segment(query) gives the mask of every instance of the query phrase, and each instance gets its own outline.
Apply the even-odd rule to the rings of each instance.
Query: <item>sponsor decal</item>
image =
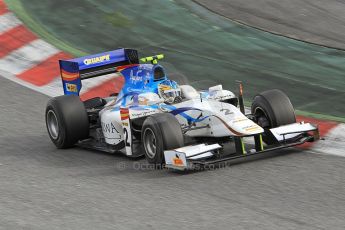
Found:
[[[131,116],[133,118],[135,118],[144,117],[158,112],[155,110],[145,110],[147,111],[142,111],[138,113],[132,113]]]
[[[131,70],[130,73],[130,80],[132,84],[137,84],[135,83],[141,82],[143,81],[143,77],[138,75],[142,72],[142,70],[138,70],[136,73],[136,75],[133,74],[133,70]]]
[[[212,96],[213,98],[215,100],[222,100],[220,101],[224,100],[232,98],[231,97],[231,95],[227,95],[217,96],[213,97],[215,95],[211,95],[210,93],[211,98]]]
[[[259,127],[255,125],[256,126],[252,125],[254,126],[245,127],[245,131],[253,131],[261,129]]]
[[[176,166],[184,166],[183,161],[179,156],[177,153],[174,158],[172,160],[173,165]]]
[[[142,77],[140,76],[131,76],[130,79],[132,82],[133,83],[135,84],[136,83],[140,81],[142,81]]]
[[[90,58],[86,59],[83,61],[85,65],[89,65],[94,64],[101,63],[105,61],[109,61],[110,59],[110,54],[106,54],[108,55],[99,56],[99,57]]]
[[[246,121],[249,119],[245,118],[235,118],[233,122],[234,123]]]
[[[119,133],[117,129],[115,127],[113,123],[107,123],[101,122],[101,126],[102,126],[103,133]]]
[[[76,84],[74,84],[66,83],[66,87],[67,91],[72,92],[78,93],[76,92],[78,92],[78,88]]]
[[[120,110],[121,120],[125,120],[129,119],[129,109],[127,108],[120,108]]]

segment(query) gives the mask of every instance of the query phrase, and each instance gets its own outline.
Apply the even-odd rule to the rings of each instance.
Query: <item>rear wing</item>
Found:
[[[65,95],[72,94],[79,95],[82,86],[81,81],[82,80],[116,72],[118,66],[133,64],[138,64],[139,62],[138,54],[137,50],[131,49],[126,49],[122,48],[116,50],[98,54],[67,60],[59,60],[60,70],[64,92]]]

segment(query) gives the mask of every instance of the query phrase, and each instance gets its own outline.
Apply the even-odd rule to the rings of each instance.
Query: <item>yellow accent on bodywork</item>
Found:
[[[242,150],[242,154],[246,154],[246,152],[244,142],[242,137],[240,137],[241,146]]]
[[[264,149],[262,137],[262,134],[259,135],[260,147],[261,151],[265,150]]]
[[[141,62],[147,62],[151,61],[152,64],[158,64],[158,60],[160,60],[164,58],[164,55],[162,54],[160,54],[158,55],[146,57],[140,59]]]

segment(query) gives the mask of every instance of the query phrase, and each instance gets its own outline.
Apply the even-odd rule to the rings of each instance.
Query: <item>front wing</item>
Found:
[[[262,134],[253,135],[255,145],[255,149],[247,150],[242,137],[234,137],[236,151],[232,154],[221,154],[220,151],[223,147],[219,144],[210,144],[212,145],[203,144],[193,145],[171,150],[168,150],[164,152],[166,167],[179,170],[185,170],[199,168],[194,166],[202,166],[213,165],[222,162],[229,161],[250,156],[281,149],[300,145],[309,142],[315,141],[319,139],[319,132],[318,127],[309,123],[300,123],[296,123],[267,130],[268,137],[274,139],[274,144],[264,146],[262,136]]]

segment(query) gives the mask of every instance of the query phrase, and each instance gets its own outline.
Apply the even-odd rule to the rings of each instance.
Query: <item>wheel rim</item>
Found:
[[[267,128],[272,126],[271,122],[269,118],[265,112],[261,107],[259,107],[255,109],[255,111],[254,115],[257,119],[259,127],[260,125],[263,128]]]
[[[55,140],[58,138],[59,131],[59,127],[57,118],[55,112],[53,110],[49,110],[47,114],[47,125],[50,136]]]
[[[151,158],[151,159],[155,157],[157,148],[156,145],[156,138],[154,133],[150,128],[146,128],[144,132],[144,144],[145,150],[147,154],[148,157]]]

